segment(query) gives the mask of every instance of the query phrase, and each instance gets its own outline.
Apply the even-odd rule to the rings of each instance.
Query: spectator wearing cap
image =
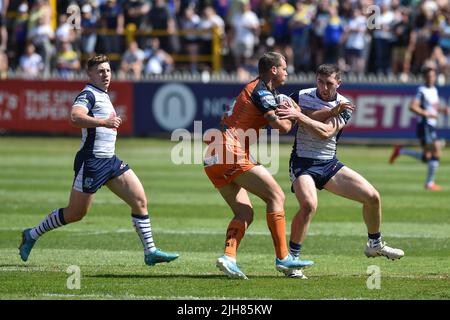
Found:
[[[81,38],[81,48],[82,52],[86,54],[90,57],[94,55],[97,42],[97,34],[96,29],[98,20],[96,8],[93,8],[88,2],[82,6],[81,11],[81,27],[82,31]]]

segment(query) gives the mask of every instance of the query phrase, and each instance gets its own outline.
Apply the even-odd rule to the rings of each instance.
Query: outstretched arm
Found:
[[[328,139],[334,135],[345,126],[344,122],[339,120],[337,117],[333,117],[324,123],[313,119],[302,113],[300,108],[284,108],[277,110],[277,114],[280,120],[288,119],[292,121],[296,121],[318,137],[322,139]]]
[[[293,123],[291,120],[287,119],[280,119],[277,114],[275,110],[270,110],[264,114],[264,117],[269,123],[272,128],[277,129],[282,133],[285,134],[289,132],[292,129]]]

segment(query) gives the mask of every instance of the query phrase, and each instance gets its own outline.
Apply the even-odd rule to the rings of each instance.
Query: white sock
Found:
[[[63,210],[61,207],[60,209],[56,209],[54,210],[48,215],[35,227],[30,230],[30,236],[35,240],[36,240],[45,233],[52,230],[60,227],[66,224],[63,214]]]
[[[155,245],[152,234],[150,219],[148,214],[143,216],[132,214],[132,219],[133,225],[140,238],[143,245],[145,254],[151,253],[157,250]]]
[[[439,160],[431,160],[429,161],[428,162],[428,171],[427,176],[426,185],[429,185],[433,183],[435,174],[437,169],[439,166]]]

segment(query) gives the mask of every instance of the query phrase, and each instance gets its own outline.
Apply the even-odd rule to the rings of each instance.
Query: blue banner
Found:
[[[240,92],[245,84],[209,83],[173,82],[135,83],[134,96],[134,133],[139,136],[145,136],[172,132],[176,129],[184,128],[192,133],[194,129],[194,121],[201,121],[203,132],[210,128],[218,128],[224,109]],[[416,139],[416,132],[415,125],[417,117],[409,111],[409,105],[415,95],[418,85],[347,85],[343,84],[339,92],[351,100],[357,107],[350,122],[344,131],[344,137],[358,138],[409,139]],[[450,139],[450,117],[441,115],[438,124],[438,131],[441,138]],[[289,84],[279,89],[281,93],[289,94],[314,85],[312,84],[293,85]],[[442,106],[450,105],[450,86],[438,88]]]

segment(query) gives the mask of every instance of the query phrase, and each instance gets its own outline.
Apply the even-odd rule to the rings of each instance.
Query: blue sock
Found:
[[[291,241],[289,243],[289,249],[292,256],[297,258],[300,256],[301,246],[303,245],[295,243]]]
[[[381,242],[381,232],[380,232],[372,234],[368,233],[368,237],[369,245],[371,248],[377,247]]]

